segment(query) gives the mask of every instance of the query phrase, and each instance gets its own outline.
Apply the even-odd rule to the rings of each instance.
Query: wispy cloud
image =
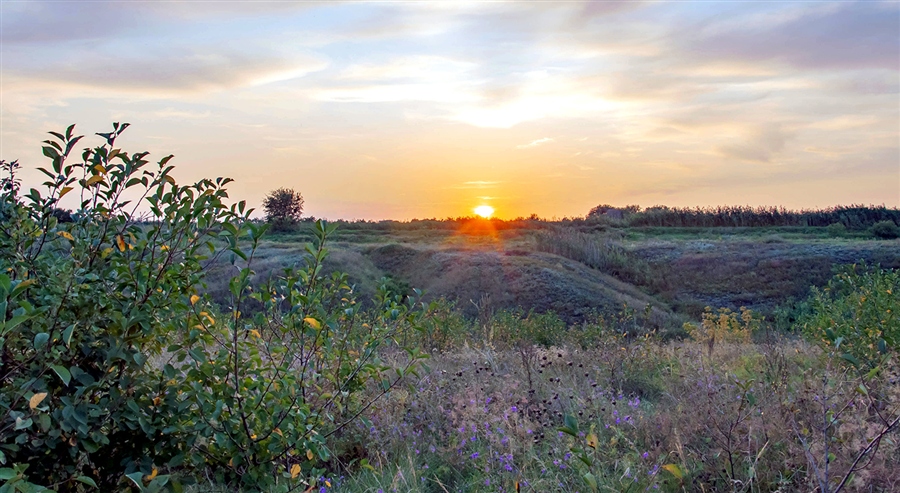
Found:
[[[508,214],[578,215],[603,198],[689,205],[774,199],[793,207],[842,201],[900,203],[897,193],[900,74],[900,4],[893,2],[546,2],[538,3],[464,2],[337,3],[321,2],[35,2],[2,2],[2,157],[40,162],[40,134],[76,122],[99,132],[114,117],[132,121],[130,134],[155,135],[192,165],[189,172],[229,173],[250,197],[262,197],[273,181],[295,176],[314,177],[317,187],[306,192],[311,214],[375,217],[397,214],[445,216],[468,212],[479,191]],[[361,212],[349,212],[345,194],[352,193]],[[246,162],[266,161],[266,173]],[[190,150],[199,141],[206,152]]]
[[[524,149],[536,147],[544,144],[549,143],[554,141],[554,139],[546,137],[540,139],[534,140],[528,144],[524,144],[516,146],[519,149]]]

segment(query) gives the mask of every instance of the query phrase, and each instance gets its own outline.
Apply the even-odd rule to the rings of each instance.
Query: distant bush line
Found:
[[[738,228],[745,227],[829,227],[835,232],[870,230],[880,223],[879,230],[887,231],[886,235],[876,235],[880,237],[893,238],[893,226],[900,226],[900,209],[879,205],[859,205],[837,206],[823,209],[793,210],[782,207],[725,206],[684,208],[663,206],[654,206],[642,209],[638,206],[614,207],[605,204],[594,208],[584,217],[542,218],[534,214],[509,220],[495,218],[459,217],[416,219],[406,221],[392,220],[335,220],[342,231],[380,231],[387,232],[431,230],[483,234],[488,230],[495,232],[511,230],[548,229],[554,224],[571,224],[591,231],[608,227]],[[313,223],[316,218],[308,217],[302,221]]]
[[[900,224],[900,209],[881,206],[850,205],[811,210],[792,210],[780,207],[723,206],[703,208],[685,208],[657,206],[635,211],[633,207],[617,209],[623,211],[620,222],[628,226],[685,227],[770,227],[774,226],[815,227],[825,227],[835,224],[840,224],[850,230],[862,230],[884,221]],[[607,210],[595,208],[587,218],[601,218],[614,216]]]

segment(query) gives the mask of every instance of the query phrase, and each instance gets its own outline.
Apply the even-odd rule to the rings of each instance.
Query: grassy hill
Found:
[[[641,310],[650,304],[656,328],[678,330],[685,320],[698,320],[705,307],[737,309],[743,305],[770,317],[778,307],[807,295],[811,286],[823,286],[838,265],[864,262],[890,268],[900,267],[900,240],[881,240],[864,231],[836,232],[826,227],[616,227],[602,222],[525,220],[507,221],[462,218],[458,220],[397,222],[339,222],[325,270],[347,272],[361,298],[369,299],[385,276],[400,290],[423,289],[426,300],[442,298],[453,301],[464,315],[473,319],[484,311],[519,309],[541,313],[551,311],[569,323],[578,323],[591,313],[613,313],[625,306]],[[301,261],[305,254],[304,245],[310,238],[302,225],[295,231],[271,234],[257,254],[257,281]],[[216,283],[214,274],[209,286],[214,298],[224,301],[226,285]]]

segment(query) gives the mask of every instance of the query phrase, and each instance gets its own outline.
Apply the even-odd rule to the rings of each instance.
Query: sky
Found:
[[[776,205],[799,209],[863,203],[900,207],[900,2],[729,1],[477,2],[109,1],[0,1],[0,159],[21,161],[25,186],[40,184],[41,140],[73,123],[82,134],[110,131],[112,122],[132,123],[118,143],[126,152],[149,151],[155,159],[174,153],[175,176],[182,185],[207,177],[231,176],[230,195],[257,207],[270,190],[286,186],[304,194],[306,215],[336,219],[400,219],[467,216],[478,205],[491,205],[501,219],[536,214],[544,218],[581,217],[598,204],[653,206]]]

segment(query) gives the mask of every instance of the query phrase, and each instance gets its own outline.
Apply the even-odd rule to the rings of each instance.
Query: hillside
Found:
[[[900,267],[900,240],[877,240],[870,237],[832,237],[823,234],[824,228],[727,228],[711,229],[667,228],[663,231],[644,228],[605,228],[595,231],[563,222],[506,222],[491,228],[486,220],[458,224],[442,222],[400,223],[389,228],[346,223],[339,228],[325,270],[347,272],[362,300],[373,296],[382,277],[388,277],[399,290],[421,289],[426,300],[442,298],[456,302],[456,308],[469,317],[502,309],[543,312],[553,311],[570,323],[580,323],[590,312],[613,313],[625,307],[643,310],[649,303],[656,328],[678,328],[685,320],[698,318],[705,306],[737,308],[743,305],[769,316],[779,306],[792,299],[804,299],[812,285],[821,286],[831,277],[834,266],[862,261],[893,268]],[[257,254],[255,266],[257,283],[283,268],[300,263],[305,253],[306,234],[302,229],[294,234],[273,234]],[[213,274],[209,290],[218,301],[225,302],[226,287],[217,283]]]

